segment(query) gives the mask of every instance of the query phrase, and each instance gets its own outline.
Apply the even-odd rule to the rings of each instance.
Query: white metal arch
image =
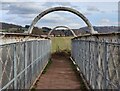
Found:
[[[70,30],[74,37],[78,37],[77,36],[74,32],[73,30],[66,26],[57,26],[54,28],[50,31],[49,30],[48,37],[50,37],[50,35],[52,32],[53,31],[57,29],[58,28],[62,28],[60,27],[65,28],[69,30]]]
[[[90,30],[90,33],[93,34],[98,32],[96,30],[95,32],[91,23],[89,21],[83,14],[76,10],[68,7],[53,7],[55,8],[50,8],[42,12],[37,16],[35,17],[30,26],[28,30],[28,33],[31,34],[35,24],[44,16],[49,13],[56,11],[67,11],[77,15],[78,16],[85,22]]]

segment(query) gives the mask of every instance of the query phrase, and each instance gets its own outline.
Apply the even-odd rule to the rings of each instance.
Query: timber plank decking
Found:
[[[47,69],[47,71],[43,74],[41,76],[38,80],[35,86],[33,87],[36,89],[79,89],[81,88],[80,83],[79,74],[75,74],[77,73],[73,70],[75,69],[73,65],[72,64],[71,60],[70,60],[68,55],[65,55],[55,54],[53,55],[52,56],[52,62]]]

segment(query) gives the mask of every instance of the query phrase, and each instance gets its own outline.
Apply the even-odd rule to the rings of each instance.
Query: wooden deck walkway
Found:
[[[36,89],[73,89],[79,91],[82,89],[85,89],[83,82],[81,85],[82,80],[81,82],[79,74],[75,71],[75,69],[74,65],[73,65],[71,60],[70,60],[68,55],[63,53],[58,53],[60,54],[53,54],[52,57],[51,61],[48,65],[44,72],[43,73],[37,81],[34,87]]]

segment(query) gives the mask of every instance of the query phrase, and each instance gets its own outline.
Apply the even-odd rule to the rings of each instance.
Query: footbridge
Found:
[[[97,33],[93,28],[91,24],[87,18],[81,13],[71,8],[65,7],[53,7],[55,8],[51,8],[44,11],[34,18],[28,30],[28,34],[24,34],[18,33],[17,34],[13,33],[1,33],[0,36],[0,90],[2,91],[6,89],[30,89],[36,83],[38,78],[42,75],[42,73],[46,66],[49,62],[51,57],[51,39],[47,37],[47,38],[43,37],[39,35],[34,35],[32,34],[32,30],[35,24],[45,15],[51,12],[58,11],[67,11],[75,14],[81,18],[86,23],[90,30],[90,34],[85,34],[81,36],[75,36],[75,37],[71,39],[71,54],[70,58],[83,80],[87,88],[90,89],[120,89],[120,33]]]

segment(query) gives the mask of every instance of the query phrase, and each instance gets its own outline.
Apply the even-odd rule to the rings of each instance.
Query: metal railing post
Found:
[[[1,81],[2,75],[2,63],[0,61],[0,90],[2,87],[2,79]],[[1,54],[0,57],[1,58]],[[3,61],[1,59],[0,60]],[[2,51],[1,52],[2,54]]]
[[[25,42],[24,45],[25,58],[25,68],[27,68],[27,42]],[[27,88],[27,80],[28,82],[27,74],[27,70],[29,69],[26,69],[25,72],[25,88]]]
[[[16,50],[16,44],[14,44],[14,61],[13,59],[14,63],[14,79],[15,77],[14,84],[14,89],[17,89],[17,64],[16,53],[17,53]]]
[[[37,47],[36,55],[37,59],[39,56],[39,54],[38,45],[39,41],[37,41],[37,45],[36,49]],[[36,73],[36,77],[37,77],[39,70],[38,66],[39,60],[39,58],[38,61],[36,63],[37,72]]]
[[[33,52],[33,47],[34,49],[33,45],[34,41],[32,41],[31,44],[31,63],[33,63],[31,66],[31,72],[32,70],[31,74],[32,72],[31,76],[32,75],[31,77],[31,81],[33,81],[34,71],[33,73],[33,68],[35,63],[32,62],[34,61],[33,55],[34,57]]]
[[[107,79],[108,73],[107,72],[108,68],[107,55],[107,43],[105,41],[104,46],[104,61],[103,59],[104,63],[104,83],[103,87],[104,85],[103,89],[107,89]]]
[[[96,84],[97,86],[97,77],[98,73],[96,69],[98,69],[97,66],[98,68],[97,64],[98,58],[98,42],[96,40],[95,44],[94,53],[95,53],[94,58],[94,74],[95,72],[94,77],[95,81],[94,79],[94,85],[95,89],[97,89]]]
[[[88,68],[89,70],[88,75],[89,73],[89,84],[90,82],[90,77],[91,73],[90,75],[91,71],[90,67],[91,63],[90,65],[91,58],[90,53],[90,44],[91,42],[89,40],[89,54],[88,52],[89,56],[88,54],[89,58],[89,64]]]

